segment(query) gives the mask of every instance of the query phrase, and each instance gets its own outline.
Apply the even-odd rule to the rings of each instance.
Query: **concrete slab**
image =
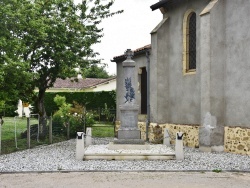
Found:
[[[150,145],[148,144],[139,145],[129,144],[114,144],[114,142],[110,142],[108,146],[108,149],[111,150],[125,149],[130,150],[146,150],[150,149]]]
[[[114,144],[121,145],[141,145],[145,144],[145,141],[142,139],[114,139]]]
[[[159,144],[157,145],[149,145],[148,149],[109,149],[109,145],[92,145],[85,148],[84,160],[168,160],[175,159],[175,153],[173,149],[164,145]],[[130,147],[132,146],[127,146]]]

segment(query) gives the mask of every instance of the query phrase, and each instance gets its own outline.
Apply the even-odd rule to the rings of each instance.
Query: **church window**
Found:
[[[190,11],[187,11],[184,17],[183,28],[183,73],[185,74],[190,73],[194,73],[196,70],[196,14],[194,11],[188,10]]]

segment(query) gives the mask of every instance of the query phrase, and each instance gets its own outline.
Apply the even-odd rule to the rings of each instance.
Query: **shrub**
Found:
[[[101,92],[63,92],[57,93],[51,92],[47,92],[45,96],[45,106],[47,114],[52,114],[56,112],[58,110],[59,106],[55,103],[54,104],[54,99],[58,94],[62,96],[65,96],[66,100],[67,103],[72,104],[73,104],[73,100],[80,104],[84,106],[87,110],[94,109],[96,109],[100,107],[104,107],[105,102],[109,108],[114,109],[116,108],[116,100],[115,102],[116,96],[116,92],[114,91],[103,91]]]
[[[64,119],[60,113],[55,113],[53,116],[52,122],[53,130],[53,134],[61,134],[66,135],[67,133],[67,129],[65,124]]]
[[[54,130],[58,133],[62,133],[66,135],[67,133],[67,128],[68,124],[70,128],[69,131],[69,135],[71,138],[76,136],[76,132],[85,132],[85,130],[84,130],[86,126],[92,126],[94,123],[94,117],[92,113],[85,113],[85,107],[74,101],[73,100],[73,105],[66,103],[66,98],[61,96],[57,95],[54,100],[57,104],[59,106],[59,110],[53,115],[53,124]]]

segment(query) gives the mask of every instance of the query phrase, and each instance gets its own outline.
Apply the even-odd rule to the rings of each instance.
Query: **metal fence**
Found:
[[[40,118],[38,114],[31,114],[29,118],[25,117],[3,117],[3,122],[0,126],[0,154],[10,153],[13,152],[38,146],[39,145],[51,144],[54,143],[67,140],[75,136],[76,134],[73,129],[69,122],[62,122],[52,121],[52,117],[47,117],[47,130],[45,136],[42,138],[39,137],[39,133],[41,128],[39,124],[39,118]],[[91,113],[94,115],[95,125],[94,123],[95,129],[101,129],[106,126],[108,127],[113,126],[114,128],[115,114],[115,109],[112,110],[108,109],[98,108],[96,109],[92,109],[85,112],[86,113]],[[80,123],[81,128],[76,131],[81,131],[85,132],[88,125],[86,125],[86,121],[84,117]]]
[[[113,123],[115,122],[116,114],[116,109],[112,109],[98,108],[94,108],[92,109],[87,109],[85,113],[92,113],[94,117],[94,119],[96,122],[97,123],[102,123],[104,122],[109,123]]]
[[[9,153],[38,146],[39,145],[50,144],[54,142],[62,141],[67,139],[67,136],[59,135],[59,133],[53,135],[52,122],[52,118],[48,116],[47,126],[47,130],[44,137],[42,138],[39,137],[41,129],[39,123],[39,115],[37,114],[32,114],[29,118],[25,117],[4,117],[2,118],[3,122],[0,127],[0,154],[3,153]]]

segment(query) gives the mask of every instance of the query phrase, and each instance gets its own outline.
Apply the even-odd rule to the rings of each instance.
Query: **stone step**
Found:
[[[109,149],[109,145],[91,145],[86,148],[85,149],[84,160],[170,160],[175,159],[175,153],[173,149],[164,145],[159,144],[157,145],[149,145],[149,149],[142,149],[134,148],[136,149],[131,148],[131,145],[128,146],[129,149]]]

